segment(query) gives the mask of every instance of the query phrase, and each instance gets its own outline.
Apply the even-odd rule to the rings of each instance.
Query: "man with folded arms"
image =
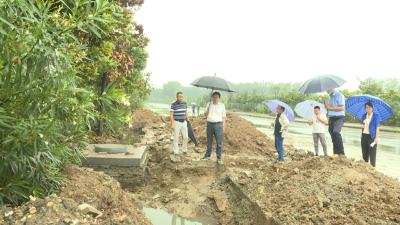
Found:
[[[174,153],[176,158],[180,158],[178,145],[179,139],[179,133],[182,132],[183,141],[182,145],[182,149],[183,153],[187,156],[189,156],[189,153],[187,151],[188,138],[188,134],[187,121],[189,121],[189,116],[187,110],[187,103],[183,101],[183,93],[178,91],[177,96],[177,101],[172,103],[171,107],[170,112],[171,127],[174,132]]]
[[[323,148],[324,155],[327,156],[327,148],[325,134],[325,126],[328,122],[326,115],[321,113],[320,108],[319,106],[315,106],[314,109],[314,115],[312,115],[311,119],[308,121],[309,125],[313,125],[313,136],[315,151],[315,155],[319,157],[319,141],[320,141]]]

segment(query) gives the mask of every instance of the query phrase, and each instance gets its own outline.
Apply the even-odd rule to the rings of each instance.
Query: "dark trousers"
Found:
[[[213,123],[207,122],[207,131],[206,129],[207,137],[207,150],[205,155],[206,157],[210,157],[212,152],[213,141],[213,137],[215,137],[217,144],[216,150],[216,154],[218,159],[221,159],[222,153],[222,147],[223,129],[222,122],[220,123]]]
[[[332,141],[333,145],[333,154],[337,154],[344,155],[344,149],[342,137],[340,133],[345,121],[345,117],[343,116],[340,116],[336,117],[329,117],[329,127],[328,129],[331,136]]]
[[[374,142],[374,140],[370,134],[364,134],[363,133],[361,143],[363,160],[364,159],[367,164],[370,158],[370,163],[374,168],[376,165],[376,158],[377,148],[377,144],[374,145],[374,147],[369,146]]]

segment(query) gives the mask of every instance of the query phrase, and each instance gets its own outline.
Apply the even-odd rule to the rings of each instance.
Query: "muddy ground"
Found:
[[[202,116],[190,118],[200,146],[195,148],[193,141],[189,143],[189,158],[181,153],[181,161],[173,162],[171,142],[164,141],[173,135],[170,129],[168,117],[153,117],[154,123],[148,123],[148,128],[153,130],[160,144],[150,148],[151,157],[149,164],[153,175],[152,180],[146,187],[142,187],[135,197],[137,201],[148,207],[161,207],[184,218],[194,218],[200,215],[205,215],[212,218],[220,224],[256,224],[255,213],[251,202],[255,202],[265,215],[272,217],[277,224],[400,224],[400,186],[398,181],[374,170],[370,165],[362,161],[356,162],[345,157],[337,158],[327,157],[323,158],[315,157],[314,153],[295,148],[289,145],[284,146],[285,164],[278,163],[273,140],[261,132],[251,123],[232,113],[228,113],[223,143],[223,165],[216,163],[215,146],[211,161],[201,162],[200,158],[204,155],[206,143],[205,132],[206,120]],[[250,199],[239,198],[229,185],[229,180],[233,180],[235,186],[239,187]],[[163,123],[163,119],[167,123],[159,128],[158,122]]]
[[[181,155],[180,161],[174,158],[171,144],[173,140],[168,118],[146,110],[133,110],[134,119],[133,125],[124,136],[108,137],[107,143],[126,143],[133,136],[142,143],[149,143],[149,158],[150,178],[146,187],[130,187],[122,190],[118,182],[102,173],[83,168],[69,168],[65,172],[69,182],[62,187],[59,193],[43,200],[37,199],[17,208],[0,208],[0,224],[151,224],[151,222],[137,206],[144,207],[162,208],[167,211],[185,218],[193,218],[204,216],[211,218],[218,224],[282,224],[400,224],[400,187],[399,182],[378,172],[365,162],[357,162],[344,156],[340,158],[324,157],[314,157],[313,153],[285,145],[285,162],[281,165],[277,160],[277,155],[272,138],[257,130],[253,124],[232,113],[228,113],[223,143],[223,163],[217,163],[214,146],[212,160],[206,161],[199,160],[204,156],[206,143],[205,132],[206,120],[202,115],[190,119],[199,141],[199,147],[195,147],[194,142],[189,142],[188,151],[190,156]],[[83,213],[77,209],[78,204],[87,203],[100,211],[103,215],[97,218],[93,214]],[[148,132],[155,133],[151,140],[145,140]]]
[[[58,225],[77,224],[120,225],[143,224],[152,224],[148,218],[140,211],[134,203],[133,194],[132,194],[121,189],[119,182],[101,172],[95,172],[90,169],[74,167],[71,166],[64,171],[69,183],[64,184],[58,193],[50,196],[45,199],[39,199],[33,198],[27,203],[21,206],[13,208],[9,207],[0,208],[0,225],[6,224],[25,225],[36,224],[41,225],[54,224]],[[78,206],[87,203],[102,214],[81,211]]]

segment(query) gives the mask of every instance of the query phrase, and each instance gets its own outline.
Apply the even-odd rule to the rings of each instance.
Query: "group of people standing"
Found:
[[[309,125],[313,125],[313,136],[315,155],[319,156],[319,142],[322,146],[325,157],[328,155],[325,133],[325,125],[328,124],[328,130],[332,140],[333,146],[333,157],[338,157],[345,155],[343,141],[341,134],[342,128],[345,122],[345,96],[335,88],[327,91],[329,98],[324,101],[324,105],[328,112],[329,121],[326,115],[321,113],[319,105],[314,107],[314,114],[308,122]],[[379,140],[380,114],[373,114],[373,104],[370,102],[366,102],[365,107],[366,113],[362,116],[361,127],[362,131],[361,140],[362,155],[365,162],[370,162],[372,166],[376,167],[376,159],[377,145]],[[289,121],[284,112],[285,108],[279,105],[276,110],[277,114],[274,122],[270,124],[274,129],[275,143],[275,147],[278,153],[278,161],[283,161],[283,139],[288,136]]]
[[[207,104],[204,114],[207,118],[207,150],[202,160],[210,160],[212,151],[213,141],[214,137],[215,137],[217,144],[216,152],[217,156],[217,162],[222,162],[222,136],[225,129],[226,112],[225,105],[219,102],[221,95],[219,92],[213,92],[213,101]],[[179,134],[182,131],[183,142],[182,147],[182,151],[187,157],[190,154],[187,151],[188,135],[187,122],[189,122],[189,116],[187,110],[187,104],[183,100],[183,93],[178,91],[177,96],[177,101],[171,104],[170,115],[171,127],[174,132],[174,153],[176,158],[180,158],[178,146]],[[194,114],[196,105],[193,105],[192,109]],[[201,107],[198,104],[198,114]]]
[[[341,131],[345,121],[345,97],[342,93],[335,89],[326,90],[330,97],[324,101],[324,105],[328,113],[328,117],[324,114],[322,114],[319,106],[314,107],[314,111],[315,115],[308,121],[309,125],[313,125],[313,135],[315,155],[319,156],[319,141],[323,148],[324,156],[328,155],[325,133],[325,125],[328,124],[328,130],[332,140],[333,146],[333,157],[340,157],[345,154]],[[204,114],[207,118],[207,150],[202,160],[210,160],[212,151],[213,139],[215,137],[217,144],[216,154],[218,163],[222,161],[222,135],[225,129],[226,110],[224,104],[219,102],[221,95],[219,92],[213,92],[213,102],[208,103]],[[369,160],[372,166],[376,167],[376,156],[377,146],[379,139],[380,115],[373,112],[373,104],[369,102],[365,104],[366,112],[363,117],[361,123],[362,132],[361,137],[362,156],[367,163]],[[170,116],[172,130],[174,131],[174,153],[177,158],[180,158],[178,148],[179,132],[182,132],[183,141],[182,148],[183,153],[188,156],[187,147],[188,138],[187,121],[189,121],[189,116],[187,110],[187,104],[183,100],[183,92],[177,92],[177,101],[171,105]],[[277,114],[274,121],[270,124],[274,129],[275,143],[275,147],[278,153],[278,161],[284,162],[283,140],[290,134],[288,130],[290,123],[284,112],[285,108],[279,104],[276,109]],[[193,114],[196,106],[193,104]]]

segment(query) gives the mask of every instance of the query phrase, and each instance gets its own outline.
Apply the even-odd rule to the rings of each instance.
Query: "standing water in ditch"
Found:
[[[147,218],[151,219],[152,223],[155,225],[216,225],[216,223],[210,219],[209,219],[205,217],[200,217],[192,219],[186,219],[169,213],[162,209],[146,208],[141,209],[146,213]]]

